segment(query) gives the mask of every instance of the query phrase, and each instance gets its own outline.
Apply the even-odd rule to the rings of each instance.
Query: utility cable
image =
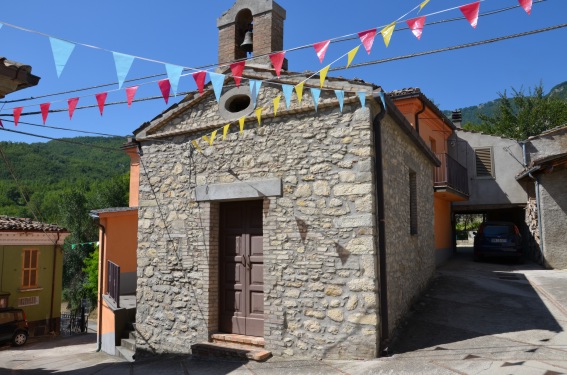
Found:
[[[27,125],[37,127],[50,129],[67,131],[85,134],[86,134],[109,137],[122,137],[122,135],[112,134],[93,132],[67,128],[61,127],[50,126],[46,125],[30,123],[29,122],[19,121],[18,124]],[[14,123],[14,121],[13,120],[3,119],[3,121]]]

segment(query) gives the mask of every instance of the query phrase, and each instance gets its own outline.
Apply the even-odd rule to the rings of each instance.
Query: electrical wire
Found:
[[[83,134],[87,134],[100,136],[115,137],[122,137],[122,135],[111,134],[85,131],[75,129],[60,127],[37,124],[21,121],[19,121],[18,124],[27,125],[37,127],[50,129],[67,131],[79,133]],[[3,121],[4,121],[12,123],[16,123],[12,120],[4,119]]]
[[[4,101],[0,103],[14,103],[45,98],[79,92],[108,87],[117,85],[117,82],[105,84],[61,92],[42,95],[34,97],[10,100]],[[235,62],[248,61],[268,56],[275,52],[257,55],[249,59],[240,59],[212,64],[205,65],[194,68],[184,68],[184,72],[192,70],[202,70],[217,67],[226,67]],[[348,35],[329,39],[331,44],[354,40],[358,39],[358,35],[353,33]],[[515,5],[479,14],[479,17],[489,16],[518,8],[521,5]],[[135,82],[141,80],[167,76],[165,73],[136,78],[128,79],[123,82],[127,83]],[[430,26],[467,19],[464,17],[457,17],[455,18],[427,23],[423,26]],[[291,52],[309,48],[313,48],[313,43],[293,48],[279,52]],[[49,35],[37,32],[9,24],[5,25],[49,37]],[[442,13],[459,8],[454,7],[425,15],[425,17]],[[549,0],[535,0],[532,5],[540,4]],[[395,28],[395,32],[407,30],[410,28],[408,27]],[[113,52],[102,48],[93,47],[101,50]],[[399,19],[403,18],[412,11],[410,11]],[[413,12],[419,5],[412,9]],[[149,61],[159,62],[151,59]]]

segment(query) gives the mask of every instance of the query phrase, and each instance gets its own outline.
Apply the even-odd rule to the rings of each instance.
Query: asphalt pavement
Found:
[[[35,340],[20,348],[0,347],[0,374],[44,375],[49,374],[130,374],[134,375],[187,374],[217,375],[224,374],[322,374],[326,375],[343,374],[533,374],[550,375],[567,374],[567,271],[544,270],[540,266],[529,263],[519,265],[502,262],[473,263],[471,254],[465,250],[439,269],[429,288],[416,303],[388,347],[391,356],[365,361],[345,361],[285,360],[273,358],[264,363],[199,360],[188,356],[158,357],[130,363],[104,353],[96,352],[96,336],[92,333],[72,337]]]

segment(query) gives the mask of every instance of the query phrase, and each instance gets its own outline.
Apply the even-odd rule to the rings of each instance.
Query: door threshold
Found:
[[[213,343],[219,343],[247,345],[256,347],[263,348],[265,344],[265,341],[263,337],[248,336],[244,335],[236,334],[220,333],[216,333],[211,335],[211,339]]]

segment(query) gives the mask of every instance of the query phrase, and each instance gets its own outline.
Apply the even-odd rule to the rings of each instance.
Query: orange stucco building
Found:
[[[124,348],[120,348],[123,339],[128,339],[128,331],[132,330],[131,323],[135,321],[137,259],[136,254],[137,246],[139,163],[139,156],[136,148],[130,144],[122,148],[130,157],[130,174],[129,207],[111,208],[93,211],[92,216],[97,217],[99,226],[99,264],[98,333],[98,348],[112,355],[119,355]]]
[[[452,214],[451,206],[452,202],[468,200],[469,194],[467,171],[456,159],[452,157],[450,148],[454,146],[454,139],[453,135],[456,127],[439,109],[435,104],[416,88],[392,91],[389,96],[423,140],[436,155],[443,165],[435,167],[432,173],[434,189],[434,212],[435,234],[436,260],[437,264],[442,263],[450,257],[454,250]]]

